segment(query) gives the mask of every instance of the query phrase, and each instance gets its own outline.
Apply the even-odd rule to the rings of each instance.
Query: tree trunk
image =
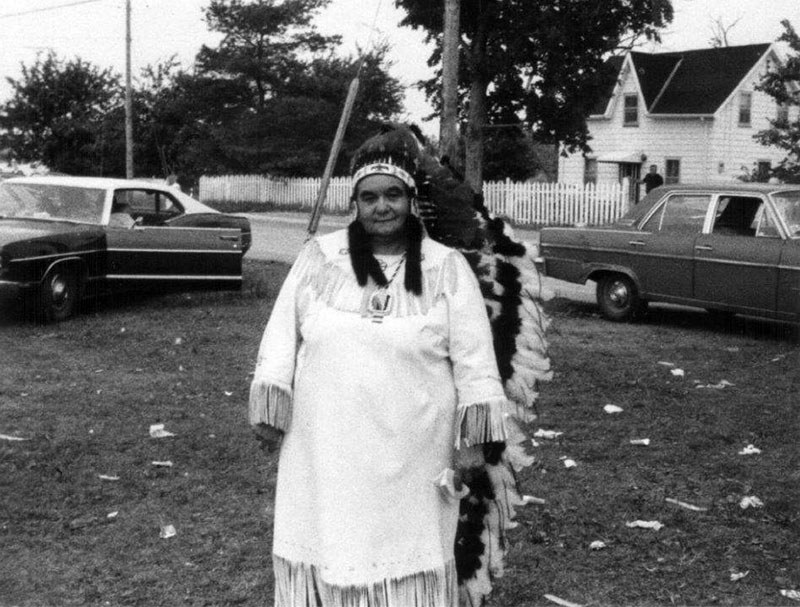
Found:
[[[486,100],[488,81],[485,72],[485,62],[487,35],[485,20],[481,20],[480,24],[473,41],[470,56],[471,80],[468,117],[465,140],[466,146],[466,156],[465,179],[476,193],[482,193],[483,177],[483,143],[484,127],[486,123]]]
[[[460,0],[445,0],[444,7],[444,19],[442,61],[442,113],[440,121],[440,133],[439,152],[442,157],[447,156],[452,164],[459,165],[458,152],[458,81],[459,59],[460,25]]]

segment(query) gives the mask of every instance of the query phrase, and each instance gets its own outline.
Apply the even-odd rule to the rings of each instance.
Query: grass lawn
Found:
[[[246,423],[247,392],[261,332],[287,266],[247,261],[244,291],[233,293],[199,293],[112,299],[66,323],[35,326],[0,312],[0,434],[29,440],[0,439],[0,606],[88,606],[271,605],[270,538],[276,458],[259,451]],[[545,593],[582,605],[797,605],[779,590],[800,589],[800,350],[783,326],[739,320],[709,327],[705,313],[655,307],[641,325],[613,324],[599,318],[594,307],[557,300],[547,305],[553,320],[550,341],[556,377],[542,389],[539,418],[529,429],[562,432],[556,439],[536,438],[536,464],[521,477],[525,492],[546,502],[522,508],[507,562],[507,575],[497,586],[492,606],[552,605]],[[160,422],[174,437],[150,438],[149,427]],[[662,522],[661,530],[627,527],[635,520]],[[742,499],[756,496],[764,506],[741,508]],[[168,524],[175,528],[174,537],[159,537]],[[604,413],[607,403],[622,408],[620,413]],[[751,443],[762,452],[739,455]],[[596,540],[606,544],[603,549],[589,549]],[[649,445],[629,443],[647,437]]]

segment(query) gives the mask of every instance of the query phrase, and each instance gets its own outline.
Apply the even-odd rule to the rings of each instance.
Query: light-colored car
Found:
[[[246,218],[218,212],[171,187],[147,181],[57,176],[14,177],[0,183],[0,290],[15,291],[44,320],[62,320],[72,315],[83,297],[109,290],[156,286],[164,288],[240,288],[242,280],[242,258],[251,242],[250,224]]]
[[[663,186],[652,191],[622,219],[609,226],[577,228],[544,228],[541,232],[540,250],[542,267],[545,274],[554,278],[582,284],[589,280],[597,281],[597,300],[603,315],[612,320],[629,320],[644,310],[648,302],[665,302],[793,322],[800,322],[800,186],[749,184],[735,184]]]

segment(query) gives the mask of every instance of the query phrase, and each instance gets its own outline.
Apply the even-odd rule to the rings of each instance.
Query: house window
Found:
[[[624,113],[623,126],[638,126],[638,95],[634,94],[624,95]]]
[[[667,159],[665,165],[665,184],[676,184],[680,182],[680,159]]]
[[[789,108],[788,104],[784,103],[779,103],[777,106],[776,121],[780,123],[784,122],[788,122],[789,118]]]
[[[751,120],[752,92],[741,92],[739,99],[739,118],[738,122],[740,126],[751,126]]]
[[[765,183],[769,181],[771,170],[771,162],[768,160],[764,161],[758,161],[756,164],[756,181],[759,182]]]
[[[584,185],[589,183],[596,184],[597,180],[598,163],[596,158],[591,158],[585,157],[584,162]]]

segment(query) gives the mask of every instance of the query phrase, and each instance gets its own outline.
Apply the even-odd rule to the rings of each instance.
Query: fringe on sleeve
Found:
[[[491,442],[499,442],[507,440],[507,432],[505,419],[506,399],[501,397],[488,400],[484,402],[474,403],[464,406],[459,406],[457,413],[457,427],[455,443],[456,449],[463,443],[467,446]]]
[[[292,415],[292,405],[293,401],[292,394],[287,390],[275,384],[260,380],[254,380],[251,385],[249,399],[249,420],[251,425],[266,424],[286,432],[289,428]]]

